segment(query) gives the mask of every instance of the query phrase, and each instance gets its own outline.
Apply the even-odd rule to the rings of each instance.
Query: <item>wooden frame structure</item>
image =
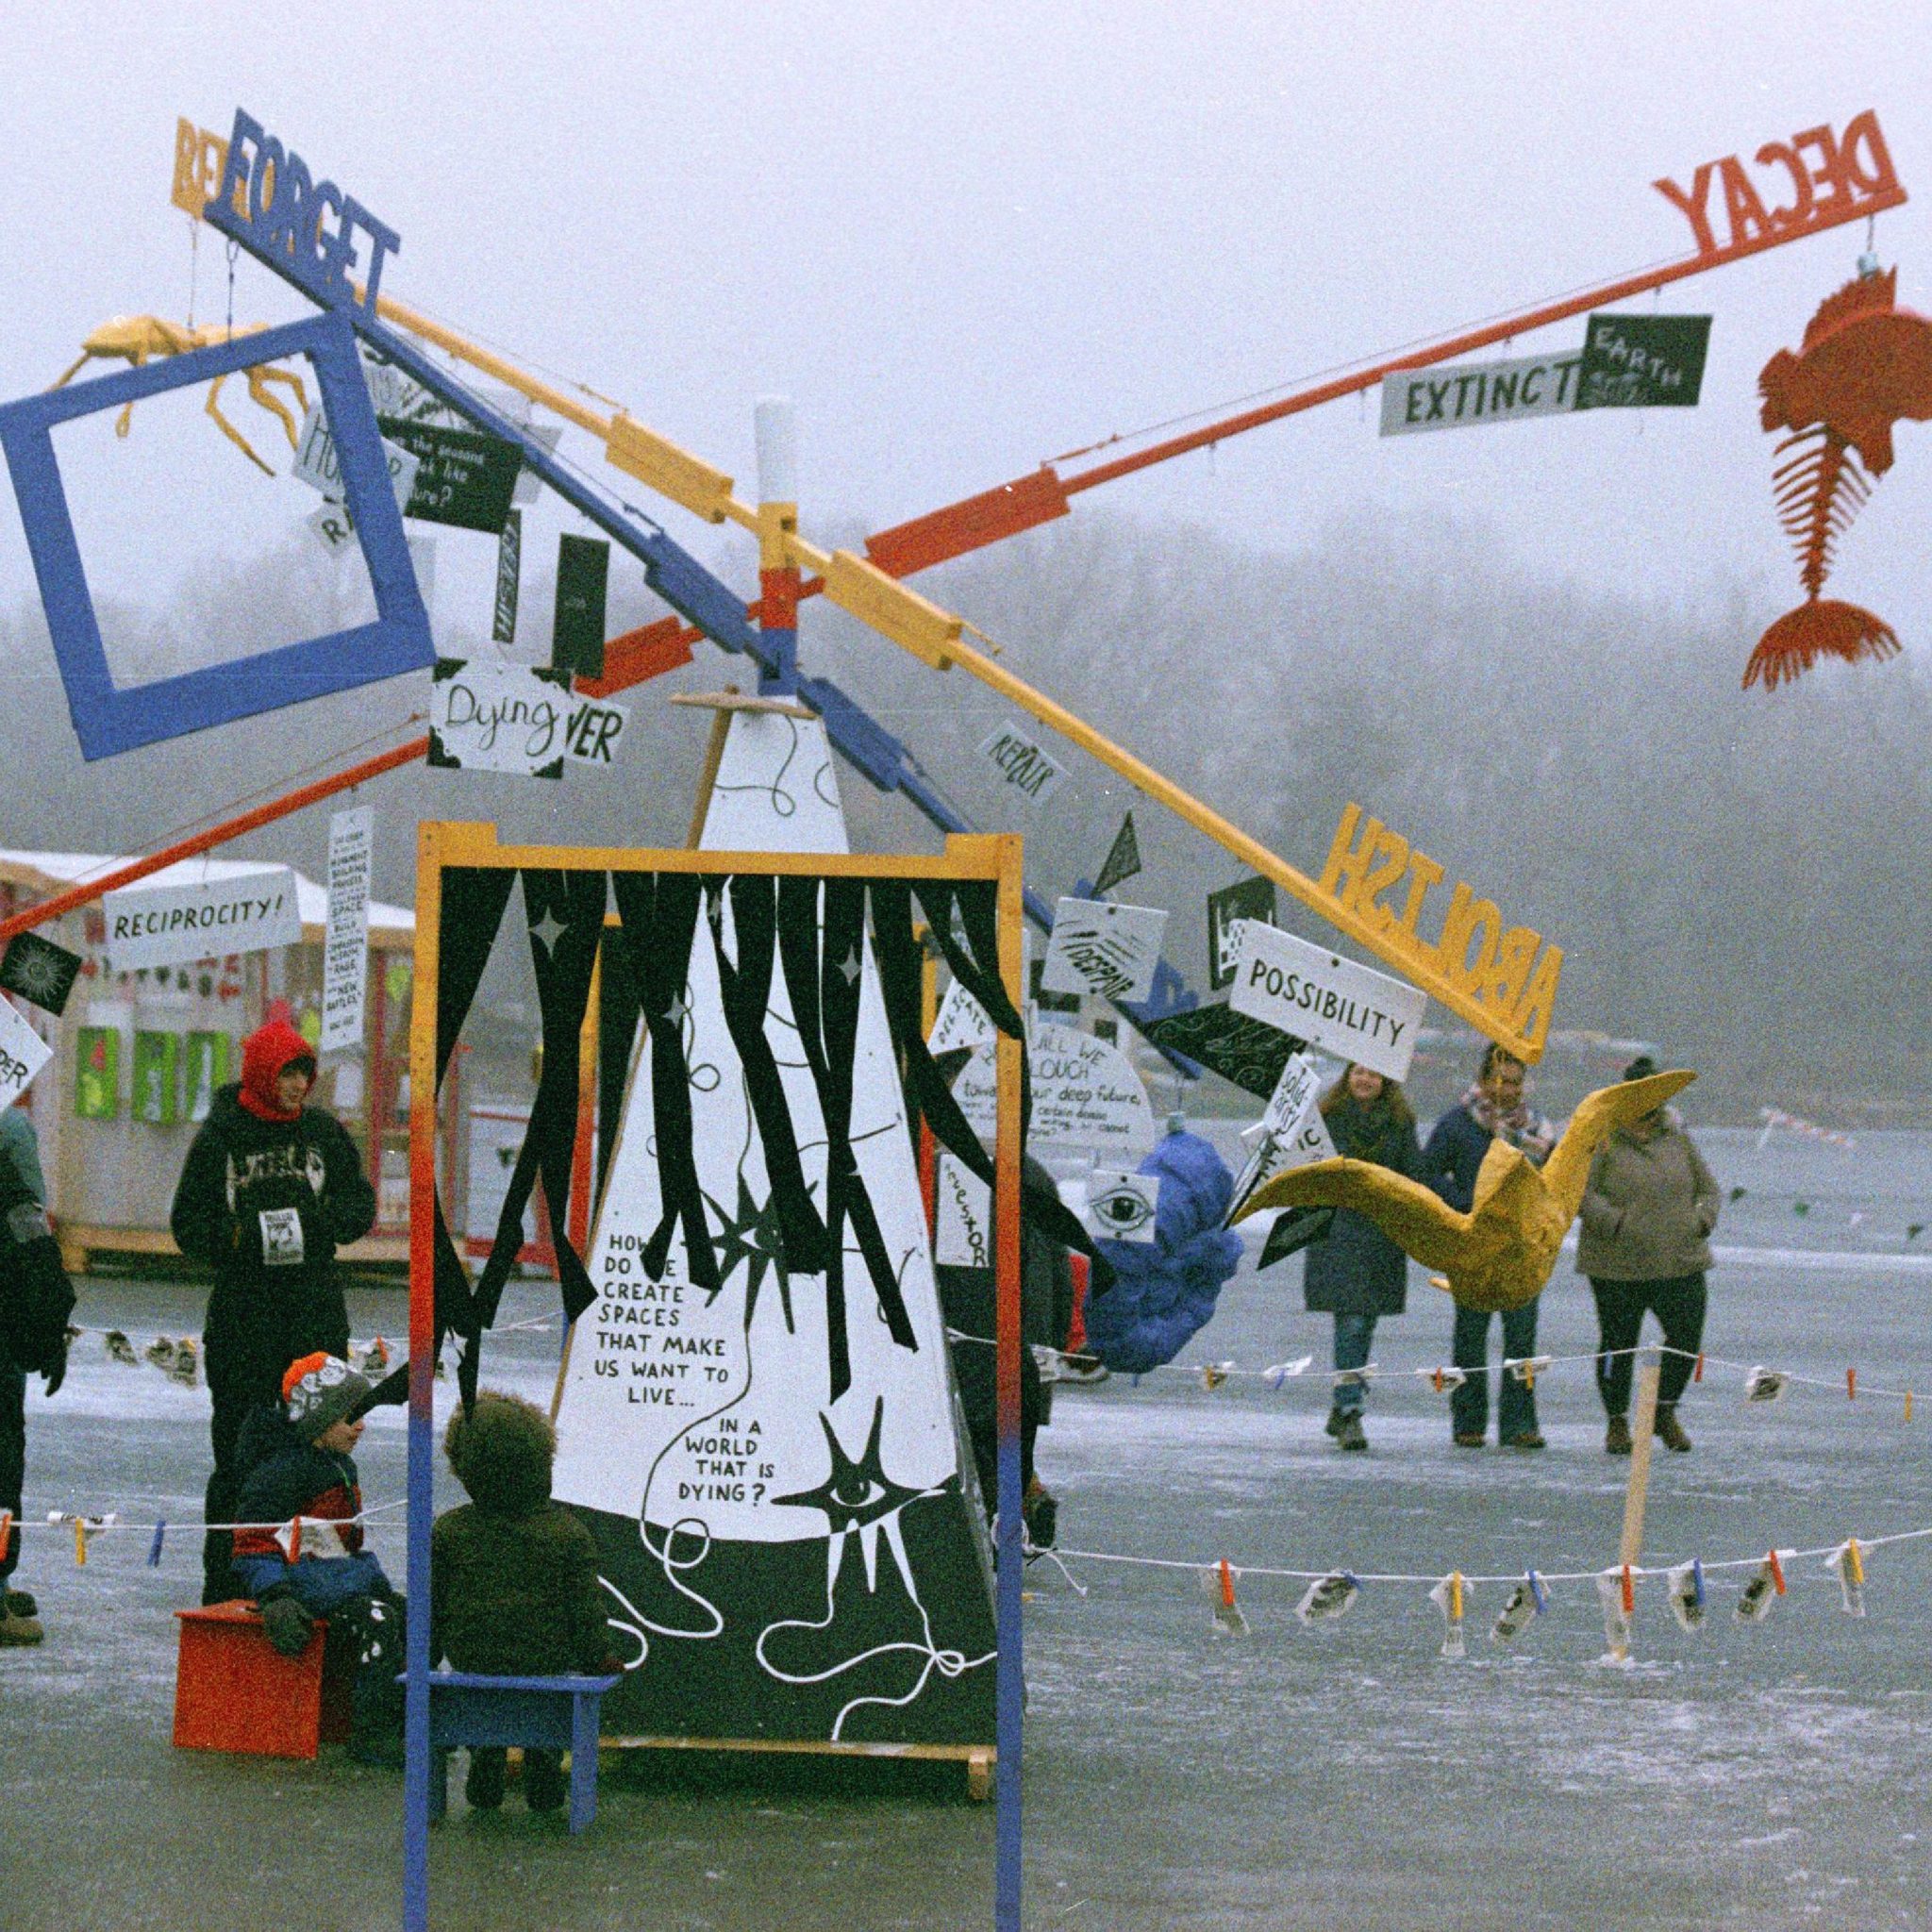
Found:
[[[419,828],[415,941],[416,988],[410,1040],[411,1095],[431,1096],[436,1090],[438,1003],[443,874],[463,869],[778,875],[991,883],[995,888],[1000,978],[1016,1008],[1022,1002],[1023,841],[1015,835],[955,835],[941,856],[802,855],[502,844],[491,824],[425,822]],[[995,1925],[999,1932],[1018,1932],[1021,1907],[1022,1580],[1020,1215],[1023,1040],[1001,1034],[996,1044],[995,1245],[998,1473],[995,1734],[996,1850]],[[430,1818],[430,1536],[433,1513],[433,1381],[437,1338],[434,1301],[437,1126],[433,1106],[415,1105],[410,1117],[410,1280],[408,1441],[408,1591],[411,1602],[406,1671],[405,1874],[404,1924],[408,1932],[427,1932],[427,1836]]]

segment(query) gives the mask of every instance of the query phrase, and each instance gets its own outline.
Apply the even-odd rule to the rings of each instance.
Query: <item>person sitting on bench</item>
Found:
[[[337,1357],[316,1352],[295,1360],[284,1373],[280,1407],[256,1411],[245,1424],[239,1454],[244,1471],[238,1510],[233,1560],[235,1574],[261,1608],[266,1636],[284,1656],[301,1655],[317,1616],[328,1619],[332,1641],[356,1646],[350,1752],[362,1762],[399,1763],[403,1699],[395,1678],[404,1662],[404,1607],[375,1554],[364,1547],[359,1484],[353,1456],[374,1390],[369,1380]]]
[[[432,1651],[460,1671],[491,1675],[538,1676],[609,1671],[609,1641],[593,1538],[576,1515],[550,1499],[556,1438],[551,1422],[533,1404],[485,1389],[467,1411],[460,1408],[449,1420],[444,1447],[451,1467],[473,1500],[438,1517],[432,1532]],[[471,1750],[464,1794],[473,1809],[494,1809],[503,1804],[507,1754],[501,1746]],[[557,1753],[525,1749],[523,1791],[531,1811],[560,1808],[568,1793]]]

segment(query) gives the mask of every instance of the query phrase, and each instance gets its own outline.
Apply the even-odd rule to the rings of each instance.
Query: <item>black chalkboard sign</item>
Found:
[[[1712,317],[1674,315],[1622,315],[1600,313],[1590,316],[1575,408],[1692,407],[1698,404]]]
[[[500,535],[508,517],[522,463],[522,454],[514,443],[475,431],[458,429],[385,415],[377,419],[384,438],[415,455],[420,462],[410,498],[404,508],[404,516]]]
[[[610,551],[608,541],[564,533],[559,539],[551,667],[587,677],[600,677],[604,671],[608,575]]]

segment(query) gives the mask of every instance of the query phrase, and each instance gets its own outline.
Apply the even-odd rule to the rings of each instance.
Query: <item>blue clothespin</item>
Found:
[[[1706,1603],[1706,1592],[1700,1559],[1693,1558],[1691,1567],[1694,1602],[1701,1607]]]
[[[1543,1614],[1547,1607],[1547,1598],[1545,1587],[1533,1568],[1526,1571],[1526,1578],[1530,1588],[1538,1615]]]
[[[164,1519],[157,1522],[146,1560],[147,1567],[158,1569],[160,1567],[164,1538],[167,1526]]]

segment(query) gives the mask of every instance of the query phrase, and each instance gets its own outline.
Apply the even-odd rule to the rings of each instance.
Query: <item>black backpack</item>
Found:
[[[22,1369],[48,1376],[50,1393],[64,1373],[67,1343],[66,1327],[76,1302],[42,1205],[21,1176],[12,1157],[0,1148],[0,1343]]]

